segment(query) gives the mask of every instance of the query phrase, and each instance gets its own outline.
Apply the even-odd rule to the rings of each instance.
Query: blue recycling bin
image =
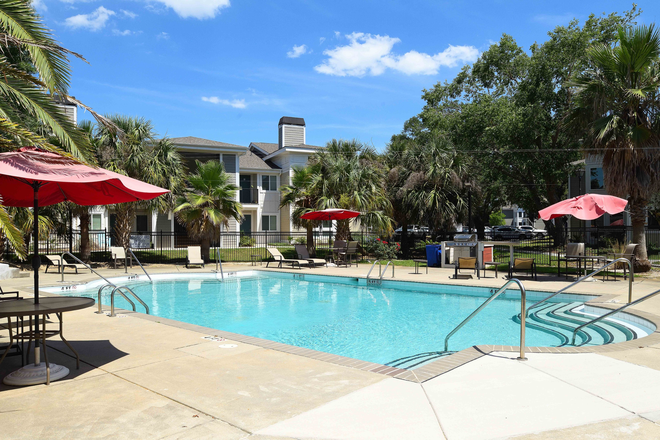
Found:
[[[427,261],[427,265],[437,267],[441,265],[441,245],[427,245],[426,248]]]

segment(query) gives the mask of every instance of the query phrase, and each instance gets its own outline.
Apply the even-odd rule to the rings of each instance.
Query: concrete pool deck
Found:
[[[527,439],[660,438],[660,343],[648,344],[643,340],[607,352],[562,354],[529,353],[527,362],[515,361],[512,353],[494,351],[420,383],[233,340],[211,341],[202,338],[210,333],[196,326],[178,325],[153,317],[124,312],[117,319],[93,313],[95,308],[65,314],[65,336],[81,354],[81,370],[75,370],[75,362],[59,339],[48,340],[50,360],[71,368],[69,377],[51,384],[22,388],[0,387],[0,421],[3,438],[73,438],[270,439],[480,439],[519,437]],[[505,280],[489,278],[478,280],[449,280],[452,270],[429,268],[429,274],[413,275],[413,268],[397,267],[395,280],[400,280],[500,287]],[[627,293],[626,281],[583,283],[570,292],[605,295],[610,304],[625,304]],[[291,272],[364,277],[369,266],[307,269]],[[528,290],[556,291],[568,282],[543,279],[537,282],[522,279]],[[3,290],[18,289],[30,297],[32,278],[2,280]],[[660,282],[639,278],[635,285],[635,299],[660,288]],[[660,296],[642,304],[636,310],[660,316]],[[0,366],[1,377],[21,366],[19,357],[8,357]],[[205,270],[150,266],[149,272],[209,272]],[[66,274],[66,281],[86,282],[97,278],[93,274]],[[41,274],[41,285],[59,285],[60,274]],[[224,271],[262,269],[248,265],[225,265]],[[101,269],[103,276],[123,276],[124,270]],[[7,332],[2,331],[0,342],[7,342]]]

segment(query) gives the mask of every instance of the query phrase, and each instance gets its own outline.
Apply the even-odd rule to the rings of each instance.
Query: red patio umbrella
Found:
[[[539,216],[544,220],[548,220],[566,215],[571,215],[581,220],[594,220],[606,213],[611,214],[615,214],[623,212],[628,202],[625,200],[614,196],[594,194],[585,194],[559,202],[539,211]]]
[[[313,211],[305,214],[301,216],[302,219],[311,220],[340,220],[354,218],[360,215],[360,213],[356,211],[341,209],[324,209],[326,210]]]
[[[34,219],[33,226],[34,253],[32,263],[34,270],[34,303],[39,304],[39,268],[41,264],[39,256],[38,217],[39,207],[70,201],[80,205],[101,205],[153,199],[170,191],[100,168],[93,168],[66,157],[32,147],[23,147],[17,151],[4,153],[0,153],[0,190],[1,204],[5,206],[26,207],[34,207]],[[35,363],[38,367],[39,340],[35,344]],[[37,335],[39,331],[39,320],[37,315],[35,328]]]

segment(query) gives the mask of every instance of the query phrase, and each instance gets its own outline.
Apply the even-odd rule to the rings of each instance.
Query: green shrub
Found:
[[[501,226],[505,225],[505,216],[503,212],[499,211],[494,211],[496,212],[492,212],[489,216],[489,222],[491,227],[496,226]]]
[[[397,258],[397,255],[400,250],[400,243],[390,243],[379,238],[365,241],[364,247],[368,254],[372,255],[379,259],[384,260],[393,260]]]
[[[255,245],[257,240],[249,236],[241,236],[239,244],[239,246],[244,247],[251,247]]]
[[[293,241],[294,244],[300,244],[305,245],[307,244],[307,240],[306,237],[302,236],[298,237],[296,237]]]

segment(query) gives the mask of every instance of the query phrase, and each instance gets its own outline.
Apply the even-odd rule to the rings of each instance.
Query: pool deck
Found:
[[[71,368],[69,377],[51,384],[17,388],[0,385],[0,423],[3,439],[63,438],[218,439],[483,439],[515,437],[525,439],[660,439],[660,348],[659,331],[650,337],[589,352],[557,353],[530,352],[525,362],[515,360],[515,354],[496,347],[460,362],[429,378],[409,379],[372,371],[360,363],[351,366],[302,352],[298,354],[236,336],[240,340],[210,341],[202,337],[219,334],[203,328],[126,311],[114,318],[94,313],[95,308],[65,314],[65,336],[81,354],[81,370],[75,370],[75,361],[58,337],[48,341],[49,360]],[[450,280],[453,270],[430,268],[428,274],[412,274],[413,268],[397,266],[395,280],[501,287],[505,279]],[[627,301],[627,281],[583,282],[570,293],[600,294],[604,306],[615,306]],[[364,277],[369,266],[345,268],[321,268],[290,271],[296,273]],[[556,291],[569,283],[540,274],[538,282],[522,280],[528,290]],[[4,291],[18,289],[27,297],[31,295],[32,277],[0,281]],[[634,287],[635,299],[660,288],[659,281],[639,278]],[[631,310],[643,315],[660,316],[660,295]],[[213,268],[188,270],[179,266],[150,266],[148,272],[207,272]],[[1,378],[21,365],[19,357],[8,357],[0,366]],[[59,285],[60,274],[41,273],[41,286]],[[66,281],[84,282],[97,279],[93,274],[65,274]],[[251,269],[282,271],[247,265],[224,265],[225,272]],[[99,270],[106,277],[124,275],[124,270]],[[7,342],[7,331],[0,331],[0,342]]]

